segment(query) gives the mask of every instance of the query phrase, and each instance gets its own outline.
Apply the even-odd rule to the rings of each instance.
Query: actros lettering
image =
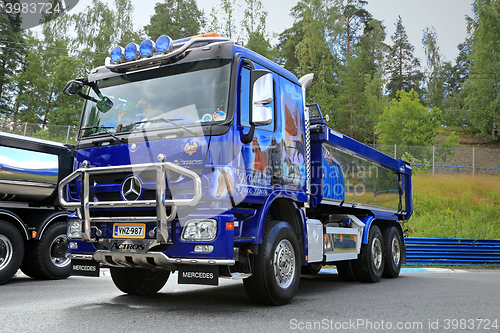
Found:
[[[126,244],[124,243],[120,244],[114,243],[113,245],[112,243],[111,249],[120,250],[143,250],[145,249],[145,245],[143,244]]]

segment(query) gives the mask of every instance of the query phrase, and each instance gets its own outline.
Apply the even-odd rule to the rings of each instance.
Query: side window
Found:
[[[243,67],[240,74],[240,85],[241,89],[240,94],[240,125],[246,127],[250,127],[250,111],[251,113],[250,104],[250,77],[251,69]],[[260,126],[256,128],[272,131],[276,130],[275,129],[275,114],[276,94],[275,90],[274,92],[273,102],[269,105],[272,109],[273,118],[271,124],[264,126]]]
[[[249,111],[250,99],[250,74],[251,70],[249,68],[243,67],[241,71],[240,79],[241,81],[240,88],[241,86],[240,97],[240,125],[246,127],[250,127],[249,119],[249,115],[250,109]]]

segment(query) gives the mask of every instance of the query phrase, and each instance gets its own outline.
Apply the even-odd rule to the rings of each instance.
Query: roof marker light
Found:
[[[125,58],[128,60],[134,60],[138,58],[139,56],[139,49],[138,45],[134,43],[129,43],[125,48],[124,54],[125,52]]]
[[[147,57],[151,55],[152,55],[153,51],[155,47],[155,43],[153,41],[149,40],[144,40],[140,45],[140,53],[143,57]]]
[[[165,35],[163,35],[159,37],[156,42],[156,48],[159,52],[164,53],[169,51],[171,47],[172,43],[172,39],[169,37]]]
[[[117,46],[111,51],[110,56],[112,62],[117,63],[121,62],[123,60],[123,56],[124,50],[122,47],[118,46]]]

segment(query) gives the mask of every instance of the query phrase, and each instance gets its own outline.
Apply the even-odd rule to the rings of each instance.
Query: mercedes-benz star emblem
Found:
[[[127,201],[134,201],[138,200],[141,195],[142,191],[142,182],[140,178],[136,176],[133,175],[125,179],[122,184],[121,191],[122,197]]]

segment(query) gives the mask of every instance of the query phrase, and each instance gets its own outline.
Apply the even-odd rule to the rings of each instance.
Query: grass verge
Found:
[[[450,238],[493,239],[500,239],[500,178],[456,177],[424,175],[415,175],[413,179],[414,189],[414,213],[406,227],[410,229],[407,235],[411,237]]]

